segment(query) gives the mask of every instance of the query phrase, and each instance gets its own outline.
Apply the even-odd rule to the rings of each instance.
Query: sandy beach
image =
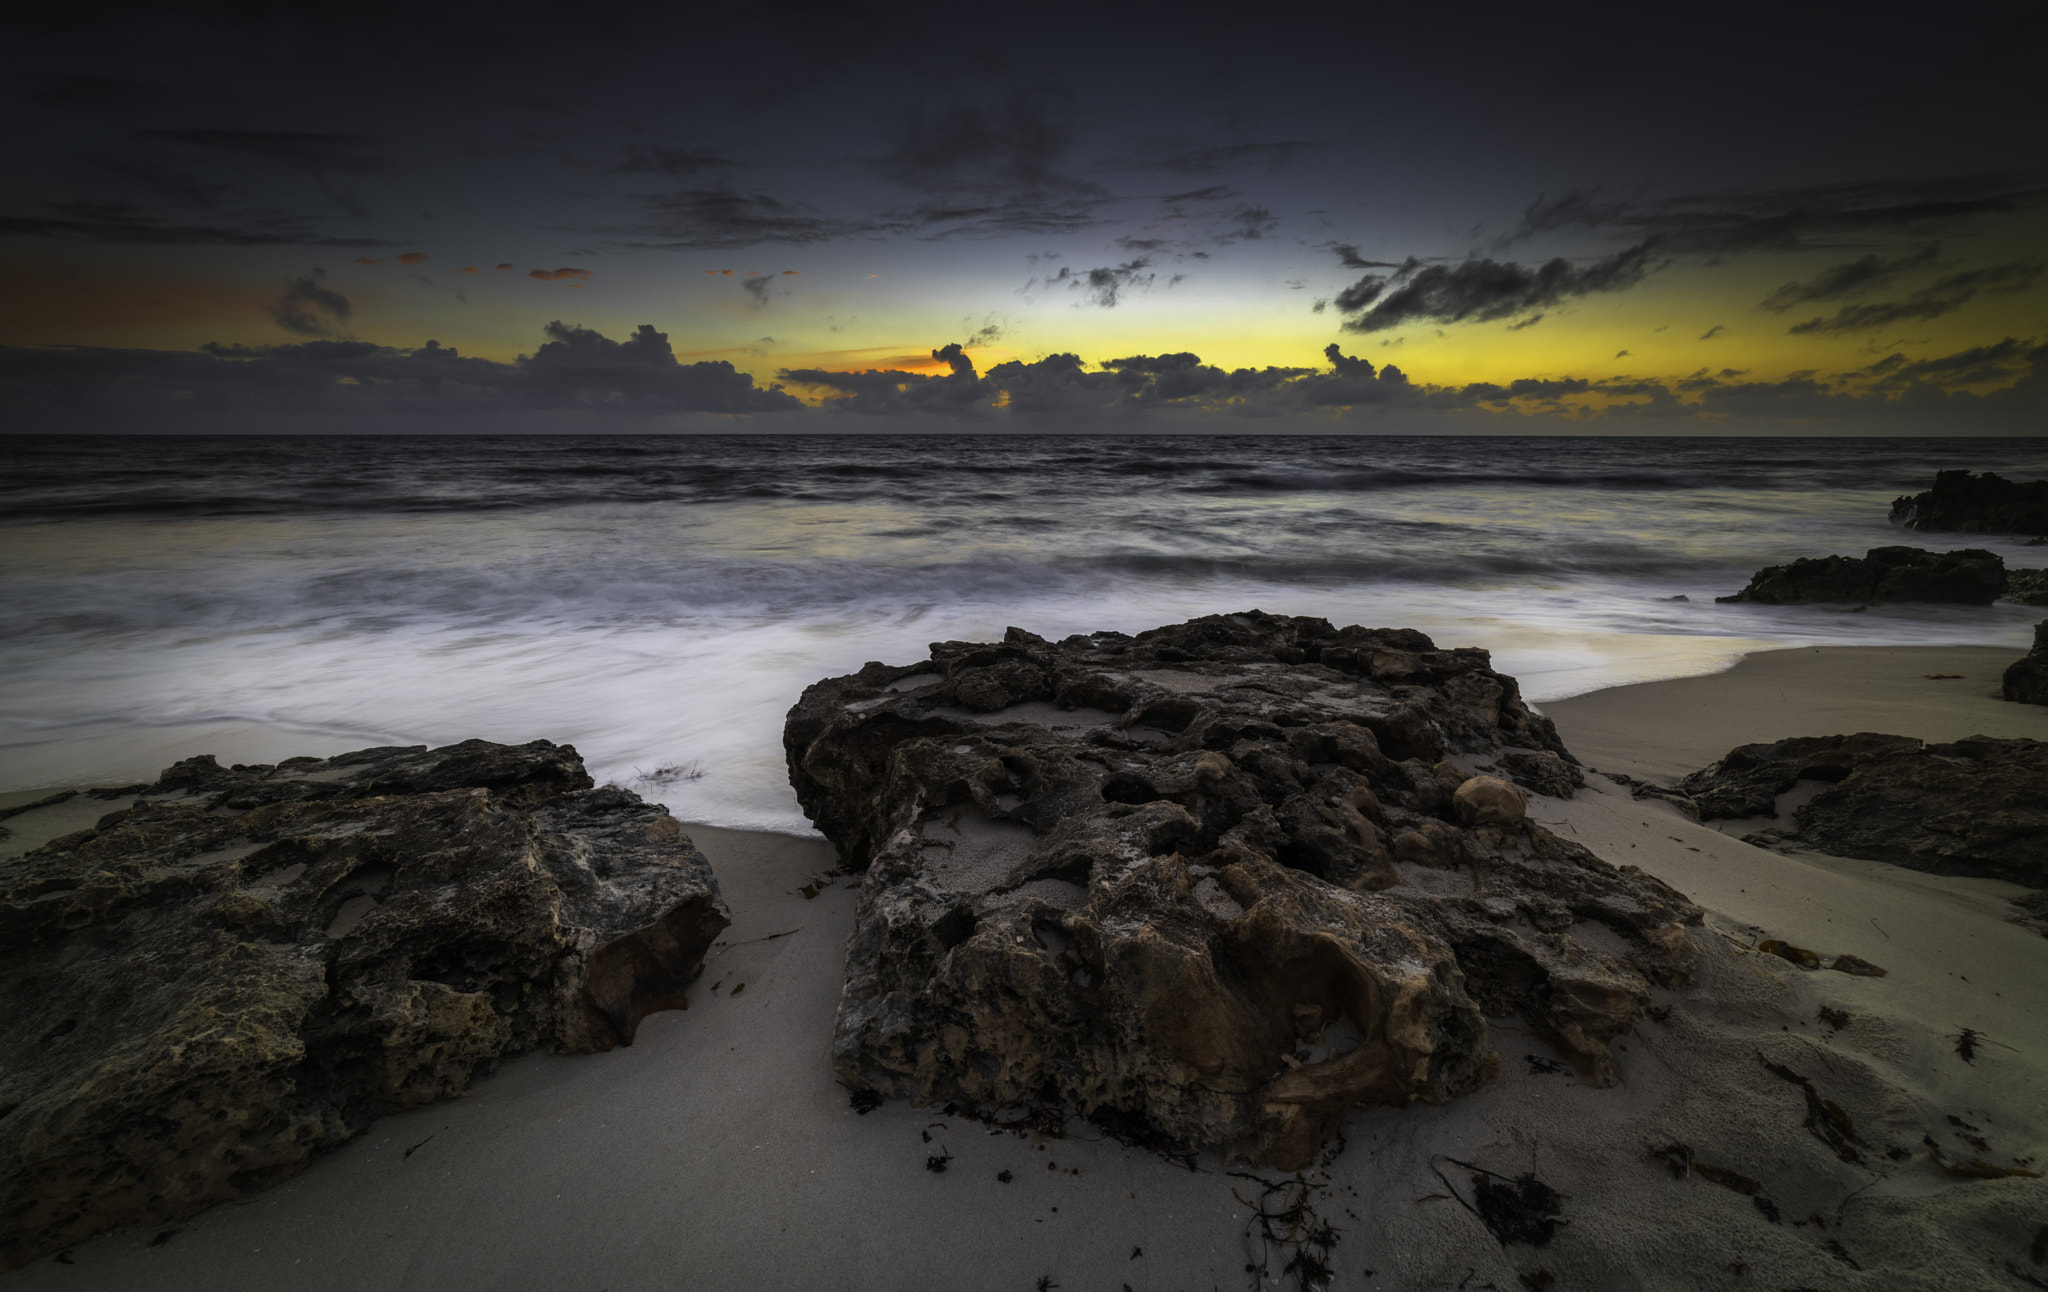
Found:
[[[1176,1289],[1298,1285],[1284,1237],[1310,1215],[1334,1226],[1333,1288],[2011,1288],[2047,1285],[2048,1180],[1947,1175],[1932,1156],[2047,1169],[2048,940],[2007,921],[2017,886],[1829,857],[1767,853],[1596,774],[1573,800],[1534,799],[1530,814],[1612,862],[1639,865],[1708,908],[1695,984],[1656,993],[1665,1016],[1616,1046],[1620,1081],[1602,1090],[1549,1070],[1553,1054],[1507,1018],[1493,1024],[1501,1081],[1447,1105],[1353,1112],[1342,1143],[1296,1183],[1203,1154],[1189,1163],[1121,1145],[1078,1119],[1056,1134],[999,1130],[947,1110],[890,1103],[861,1115],[833,1077],[828,1048],[858,879],[834,875],[812,899],[801,891],[837,863],[824,841],[690,826],[735,915],[683,1011],[650,1016],[632,1047],[585,1058],[534,1054],[508,1064],[461,1100],[390,1118],[281,1187],[176,1223],[115,1231],[4,1276],[9,1287],[210,1289],[758,1287]],[[1846,647],[1765,652],[1719,674],[1609,689],[1545,706],[1576,756],[1598,770],[1663,780],[1705,765],[1741,742],[1869,730],[1944,740],[1975,733],[2048,739],[2048,711],[1994,699],[2006,647]],[[1498,1243],[1468,1206],[1474,1169],[1539,1178],[1562,1194],[1565,1223],[1545,1246]],[[0,850],[17,853],[121,804],[78,800],[16,816]],[[1751,948],[1767,936],[1884,966],[1882,979],[1803,970]],[[1812,1127],[1817,1097],[1847,1118],[1850,1152],[1838,1154]],[[1954,1052],[1964,1027],[1989,1038],[1970,1064]],[[1678,1179],[1667,1150],[1677,1143],[1704,1167]],[[0,794],[0,809],[41,796]]]

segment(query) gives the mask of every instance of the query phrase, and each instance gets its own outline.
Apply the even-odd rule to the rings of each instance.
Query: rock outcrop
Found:
[[[2007,569],[2003,598],[2020,604],[2038,606],[2048,606],[2048,569]]]
[[[1932,490],[1895,499],[1889,518],[1909,528],[1927,531],[2048,535],[2048,480],[2024,483],[2009,480],[1989,471],[1978,477],[1966,470],[1938,471]]]
[[[886,1095],[993,1105],[1049,1097],[1179,1143],[1222,1145],[1232,1155],[1288,1169],[1306,1162],[1350,1107],[1451,1099],[1495,1077],[1483,1017],[1519,1014],[1597,1084],[1613,1078],[1607,1043],[1644,1016],[1652,984],[1685,982],[1697,956],[1684,928],[1700,911],[1640,869],[1612,866],[1528,818],[1524,785],[1569,792],[1576,768],[1553,731],[1479,649],[1441,650],[1416,631],[1349,628],[1251,611],[1128,635],[1101,633],[1052,643],[1013,627],[1001,643],[937,643],[926,661],[865,669],[811,686],[789,716],[784,742],[800,803],[851,866],[866,870],[834,1038],[835,1065],[849,1084]]]
[[[1913,601],[1988,605],[2004,592],[2007,577],[2001,556],[1978,548],[1938,553],[1902,546],[1873,548],[1862,559],[1833,555],[1823,558],[1804,558],[1759,570],[1741,592],[1715,599],[1721,603],[1797,604],[1817,602],[1852,602],[1866,604]]]
[[[455,1095],[504,1057],[539,1047],[582,1053],[628,1042],[645,1013],[675,1006],[728,917],[708,865],[666,811],[616,787],[594,788],[573,748],[538,741],[519,748],[472,741],[440,749],[392,748],[223,769],[209,756],[176,764],[132,806],[0,866],[0,1268],[13,1266],[110,1225],[173,1218],[292,1176],[314,1155],[354,1137],[377,1116]]]
[[[2048,705],[2048,619],[2036,624],[2034,643],[2029,654],[2016,661],[2005,671],[2002,681],[2002,695],[2004,699],[2017,702]]]
[[[1776,815],[1776,799],[1802,780],[1829,782],[1828,787],[1793,810],[1796,831],[1764,831],[1750,839],[1764,843],[1785,842],[1839,856],[1876,860],[1938,874],[1987,876],[2048,889],[2048,744],[2028,739],[1975,738],[1931,745],[1910,737],[1863,733],[1849,736],[1805,737],[1737,747],[1715,764],[1679,780],[1678,789],[1692,797],[1702,820]]]

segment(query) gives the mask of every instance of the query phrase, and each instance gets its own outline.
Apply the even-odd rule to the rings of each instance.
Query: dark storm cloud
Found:
[[[1484,259],[1421,267],[1411,261],[1389,276],[1364,278],[1338,295],[1337,304],[1346,314],[1358,314],[1343,325],[1345,331],[1370,333],[1422,322],[1449,323],[1496,320],[1540,309],[1574,297],[1626,289],[1641,281],[1648,271],[1648,254],[1640,248],[1633,248],[1581,265],[1560,257],[1534,266]]]
[[[635,144],[626,146],[624,160],[609,169],[609,173],[625,175],[644,174],[661,174],[680,179],[692,178],[706,171],[737,167],[740,163],[714,150],[706,148],[688,148]]]
[[[1900,323],[1926,321],[1959,310],[1981,292],[2000,293],[2025,290],[2038,281],[2047,267],[2036,261],[2018,261],[1950,275],[1897,301],[1843,306],[1832,317],[1817,317],[1787,329],[1790,334],[1839,334],[1890,327]]]
[[[288,281],[283,295],[269,307],[268,312],[281,328],[296,335],[316,337],[331,336],[349,321],[352,311],[351,304],[343,294],[321,285],[325,275],[324,269],[314,267],[309,274]]]
[[[903,221],[864,221],[829,217],[761,193],[746,193],[728,188],[697,188],[636,197],[632,201],[645,215],[643,222],[613,232],[648,241],[650,245],[673,249],[737,250],[764,244],[810,245],[859,236],[903,231],[912,226]]]
[[[1932,243],[1889,259],[1874,253],[1829,269],[1806,282],[1790,282],[1781,286],[1759,304],[1760,309],[1782,314],[1798,304],[1839,300],[1888,286],[1907,273],[1935,261],[1940,253],[1940,243]]]
[[[15,236],[65,238],[96,242],[159,245],[296,246],[342,248],[371,248],[395,245],[382,239],[328,236],[316,230],[310,217],[293,214],[267,214],[240,224],[166,221],[136,203],[76,201],[45,204],[51,215],[36,217],[0,217],[0,237]]]
[[[507,364],[468,356],[434,342],[409,351],[364,341],[322,340],[272,346],[210,345],[195,353],[81,348],[50,349],[0,348],[0,399],[27,421],[90,429],[143,430],[244,425],[274,430],[280,417],[332,417],[369,430],[392,417],[430,418],[434,424],[502,426],[505,415],[546,411],[745,414],[795,411],[802,406],[778,387],[764,389],[726,362],[677,363],[665,335],[645,324],[623,342],[588,329],[555,321],[536,353]]]
[[[900,370],[869,370],[857,373],[812,369],[785,369],[777,375],[784,382],[839,392],[836,397],[828,397],[824,407],[833,412],[872,415],[915,413],[978,415],[995,395],[995,388],[980,379],[960,343],[951,343],[931,352],[933,360],[948,364],[949,374],[937,377]]]

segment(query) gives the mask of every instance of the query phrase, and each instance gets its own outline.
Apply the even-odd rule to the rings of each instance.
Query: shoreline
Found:
[[[2048,1000],[2004,987],[2048,976],[2048,940],[2003,921],[2013,884],[1919,874],[1878,863],[1760,851],[1595,774],[1573,800],[1533,799],[1532,815],[1612,862],[1640,865],[1708,908],[1695,984],[1655,993],[1668,1016],[1616,1044],[1619,1084],[1600,1090],[1542,1070],[1548,1049],[1502,1018],[1489,1029],[1503,1064],[1500,1083],[1444,1105],[1352,1112],[1344,1152],[1309,1174],[1311,1203],[1341,1234],[1330,1254],[1337,1288],[1515,1287],[1541,1270],[1571,1289],[1681,1286],[1903,1288],[2021,1286],[1997,1262],[2023,1269],[2048,1191],[2042,1179],[1955,1180],[1934,1167],[1919,1139],[1937,1134],[1948,1157],[1978,1156],[1943,1119],[1962,1116],[2006,1159],[2048,1159],[2048,1121],[2036,1094],[2048,1070]],[[1073,1121],[1062,1139],[1000,1133],[959,1115],[892,1102],[858,1115],[831,1073],[831,1031],[858,880],[835,876],[811,899],[801,889],[837,863],[823,839],[685,825],[713,865],[735,918],[682,1011],[649,1016],[634,1047],[578,1058],[533,1054],[509,1062],[464,1098],[389,1117],[281,1186],[178,1222],[113,1231],[0,1278],[20,1288],[642,1288],[785,1283],[864,1288],[984,1287],[1243,1287],[1261,1243],[1250,1207],[1259,1189],[1204,1152],[1191,1171]],[[1753,653],[1723,672],[1605,689],[1543,706],[1575,754],[1595,769],[1661,777],[1695,769],[1747,741],[1868,729],[1945,740],[2005,719],[2004,733],[2048,740],[2048,709],[1989,699],[1991,647],[1831,647]],[[1467,1182],[1448,1160],[1539,1177],[1563,1193],[1568,1224],[1548,1246],[1500,1245],[1445,1192]],[[1852,1116],[1865,1145],[1862,1167],[1840,1160],[1802,1126],[1805,1097],[1758,1058],[1805,1077]],[[1759,936],[1865,957],[1890,970],[1882,980],[1803,971],[1750,949]],[[1646,1150],[1683,1142],[1699,1161],[1757,1180],[1786,1218],[1772,1224],[1745,1193],[1674,1173]],[[1952,1053],[1958,1027],[1978,1029],[2000,1045],[1966,1065]],[[69,801],[84,825],[120,803]],[[1840,1030],[1819,1021],[1822,1006],[1850,1015]],[[0,809],[49,792],[0,793]],[[1700,1262],[1742,1260],[1740,1276]]]

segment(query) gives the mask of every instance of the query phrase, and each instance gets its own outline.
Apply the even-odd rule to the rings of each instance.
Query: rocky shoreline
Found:
[[[541,741],[514,747],[472,741],[439,749],[390,748],[224,769],[208,756],[178,763],[153,784],[100,793],[128,804],[1,867],[0,874],[0,1214],[0,1267],[13,1267],[112,1225],[173,1219],[285,1179],[382,1116],[459,1094],[505,1058],[539,1048],[581,1054],[628,1043],[648,1011],[685,1007],[684,989],[728,917],[711,868],[667,812],[615,787],[594,787],[574,749]]]
[[[930,1103],[1009,1104],[1048,1097],[1172,1144],[1222,1146],[1230,1156],[1291,1170],[1306,1165],[1350,1108],[1452,1099],[1496,1079],[1484,1018],[1517,1013],[1594,1085],[1614,1079],[1609,1043],[1644,1019],[1654,985],[1687,982],[1698,955],[1686,932],[1700,910],[1638,869],[1614,866],[1529,818],[1526,789],[1568,795],[1582,778],[1548,721],[1531,712],[1481,649],[1441,650],[1416,631],[1350,627],[1256,612],[1208,617],[1131,636],[1105,632],[1052,643],[1013,627],[1001,643],[936,643],[928,660],[866,669],[810,687],[789,716],[784,740],[799,800],[851,867],[866,871],[833,1045],[841,1078],[858,1089]]]

